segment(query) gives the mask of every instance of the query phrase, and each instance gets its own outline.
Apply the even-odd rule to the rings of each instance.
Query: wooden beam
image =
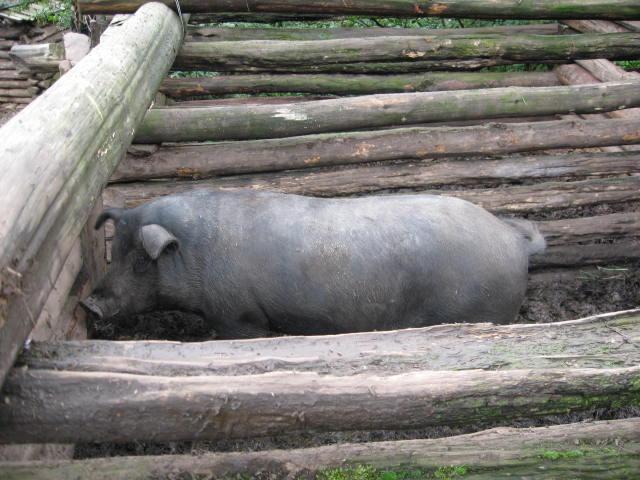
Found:
[[[103,36],[103,42],[43,95],[4,125],[0,131],[0,201],[3,213],[0,225],[0,366],[0,381],[3,379],[42,308],[55,280],[80,232],[99,193],[131,141],[135,130],[173,59],[181,39],[181,27],[176,15],[162,5],[148,4],[119,26],[113,26]]]
[[[419,127],[362,132],[309,135],[300,137],[193,145],[166,146],[152,151],[149,156],[128,155],[118,166],[110,181],[116,182],[180,176],[204,178],[214,176],[308,168],[402,159],[413,159],[484,155],[496,155],[557,148],[581,148],[640,143],[640,121],[599,119],[591,120],[572,119],[519,124],[491,123],[480,125],[456,127]]]
[[[31,462],[0,464],[0,475],[7,480],[29,479],[36,480],[65,480],[69,478],[99,480],[141,480],[151,478],[192,478],[196,477],[227,478],[250,476],[259,472],[279,478],[315,478],[316,473],[331,469],[367,465],[383,471],[418,471],[426,478],[437,478],[436,471],[442,477],[453,466],[465,467],[464,479],[535,478],[545,480],[564,478],[567,472],[582,479],[618,479],[640,469],[640,418],[568,424],[534,428],[497,428],[470,434],[443,438],[331,445],[313,448],[254,452],[208,453],[193,455],[132,456],[57,462]]]
[[[17,366],[34,370],[57,370],[71,372],[100,372],[163,376],[224,375],[242,375],[292,371],[325,373],[340,376],[369,372],[384,375],[398,374],[418,370],[504,370],[518,368],[540,369],[565,367],[588,368],[629,367],[637,364],[640,354],[633,344],[626,342],[624,338],[636,338],[640,333],[640,309],[626,312],[600,315],[578,320],[540,324],[493,325],[489,323],[444,325],[421,328],[328,336],[304,336],[232,341],[218,340],[198,343],[190,342],[134,341],[112,342],[97,341],[35,342],[20,356]]]
[[[241,28],[188,26],[186,41],[236,41],[259,40],[285,40],[290,41],[323,40],[345,38],[404,36],[441,35],[496,34],[510,35],[517,34],[550,35],[559,33],[564,28],[556,23],[548,23],[544,24],[504,25],[474,28],[427,29],[423,28],[386,28],[382,27],[366,28]]]
[[[57,72],[60,62],[65,59],[65,55],[64,46],[60,43],[46,43],[42,44],[34,44],[14,45],[9,52],[10,57],[18,68],[18,69],[36,72]]]
[[[513,186],[499,189],[491,188],[482,188],[463,190],[446,190],[446,194],[468,200],[496,213],[507,213],[522,214],[610,203],[614,204],[640,200],[640,177],[621,177],[565,182],[545,182],[521,186]],[[110,186],[104,190],[106,205],[133,207],[149,201],[157,197],[199,188],[214,188],[211,184],[221,184],[212,180],[189,182],[153,182],[118,184]],[[420,190],[425,193],[442,194],[443,190]],[[334,192],[326,191],[327,196],[332,196]]]
[[[242,93],[248,94],[265,93],[284,93],[288,92],[345,95],[427,91],[457,90],[514,86],[536,87],[558,85],[559,82],[554,72],[430,72],[421,74],[385,75],[347,75],[333,74],[301,75],[297,74],[269,75],[235,75],[198,78],[170,78],[163,81],[160,91],[174,98],[180,98],[207,95],[220,95]]]
[[[7,378],[0,407],[0,443],[57,442],[101,442],[211,440],[251,438],[311,431],[396,430],[483,423],[570,413],[592,409],[637,405],[640,366],[621,368],[581,368],[521,369],[494,371],[474,370],[446,371],[420,370],[388,376],[368,373],[342,376],[312,372],[275,372],[266,374],[230,376],[178,376],[174,377],[95,372],[74,372],[47,370],[16,370]],[[46,391],[46,401],[41,400]]]
[[[627,59],[635,58],[640,47],[640,33],[625,33],[560,35],[503,35],[499,34],[401,37],[377,37],[306,41],[286,41],[264,40],[224,42],[186,42],[180,50],[173,68],[180,70],[247,71],[271,71],[296,70],[296,66],[344,64],[365,63],[444,61],[454,59],[458,60],[495,59],[503,63],[512,62],[518,63],[565,62],[569,60],[594,58]]]
[[[640,19],[640,6],[633,0],[593,0],[586,4],[581,0],[559,0],[552,2],[523,2],[516,0],[494,0],[490,3],[474,0],[441,0],[437,3],[420,5],[412,0],[395,0],[391,1],[369,0],[361,0],[346,2],[338,0],[241,0],[213,1],[209,0],[183,0],[180,8],[186,13],[240,12],[301,14],[312,15],[317,14],[407,17],[423,17],[434,16],[438,17],[465,18],[566,19]],[[78,0],[78,8],[83,15],[102,13],[129,13],[134,11],[142,4],[142,0]]]
[[[570,113],[596,113],[640,106],[640,90],[637,82],[625,82],[614,82],[592,85],[541,87],[515,87],[472,90],[374,95],[301,103],[293,105],[257,106],[248,109],[240,107],[178,109],[174,108],[155,109],[148,112],[134,138],[138,143],[237,140],[284,137],[308,134],[443,121],[467,120],[491,117],[505,117]]]

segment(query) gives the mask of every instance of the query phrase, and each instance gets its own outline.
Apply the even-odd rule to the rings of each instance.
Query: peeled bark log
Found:
[[[39,314],[57,276],[80,232],[98,195],[131,141],[134,130],[151,102],[153,94],[166,74],[181,40],[181,25],[175,14],[162,5],[148,4],[119,26],[112,26],[104,36],[102,43],[43,95],[4,125],[0,131],[0,159],[2,174],[0,178],[0,202],[2,209],[0,232],[0,380],[1,382]]]
[[[236,105],[248,106],[267,105],[279,105],[330,99],[338,97],[329,95],[319,96],[308,95],[302,96],[282,96],[268,97],[254,96],[210,99],[179,101],[174,101],[165,106],[157,108],[165,108],[163,107],[176,108],[205,107],[220,107]]]
[[[375,95],[301,103],[287,106],[258,106],[248,109],[241,107],[177,109],[167,108],[150,110],[136,133],[135,142],[142,143],[260,139],[389,126],[444,121],[467,120],[491,117],[509,117],[527,115],[544,115],[566,113],[595,113],[640,106],[640,90],[638,82],[612,82],[595,85],[544,87],[518,87],[440,92]]]
[[[259,40],[284,40],[291,41],[326,40],[340,38],[353,38],[389,36],[453,35],[480,34],[495,34],[512,35],[516,34],[547,35],[559,33],[563,27],[554,22],[546,24],[508,25],[474,28],[427,29],[423,28],[383,28],[379,27],[367,28],[228,28],[220,27],[216,28],[189,26],[186,41],[236,41]],[[620,31],[629,31],[625,29]]]
[[[64,47],[58,43],[45,43],[41,44],[13,45],[9,53],[10,57],[19,69],[37,72],[57,72],[59,64],[65,57]]]
[[[630,367],[637,364],[640,354],[633,343],[626,342],[624,338],[636,338],[640,333],[640,310],[592,316],[584,319],[543,324],[494,325],[489,323],[444,325],[391,331],[324,336],[304,336],[228,341],[220,340],[197,343],[146,341],[105,342],[99,341],[34,342],[29,350],[23,353],[16,365],[31,370],[60,370],[70,372],[96,372],[162,376],[241,375],[294,371],[305,372],[320,372],[337,376],[348,376],[366,372],[382,376],[399,374],[417,370],[504,370],[521,368],[538,369],[567,367],[588,368]]]
[[[267,40],[220,42],[187,42],[181,48],[173,68],[224,71],[244,71],[253,69],[270,70],[296,66],[365,63],[459,60],[469,60],[486,58],[497,59],[504,62],[535,63],[548,61],[563,62],[574,59],[602,58],[621,59],[635,58],[640,47],[640,33],[626,33],[562,35],[466,35],[403,37],[377,37],[307,41],[271,41]]]
[[[225,0],[221,1],[201,0],[182,0],[180,9],[186,13],[239,12],[302,14],[310,15],[317,14],[406,17],[425,17],[429,16],[459,18],[568,19],[624,19],[629,20],[640,19],[640,7],[635,0],[593,0],[587,3],[581,0],[560,0],[552,2],[523,2],[516,0],[494,0],[490,2],[471,0],[442,0],[437,3],[420,5],[411,0],[382,1],[378,0],[359,0],[347,2],[340,0],[268,0]],[[134,11],[144,2],[140,0],[78,0],[78,7],[83,15],[102,13],[129,13]]]
[[[0,464],[0,474],[7,480],[29,479],[56,480],[78,479],[105,480],[145,480],[151,478],[231,478],[255,475],[259,472],[286,479],[312,479],[321,470],[368,465],[383,470],[421,470],[424,476],[445,470],[445,466],[465,466],[467,471],[463,478],[472,480],[489,479],[534,478],[544,480],[554,480],[570,475],[596,480],[622,478],[640,469],[640,420],[636,418],[630,419],[569,424],[535,428],[497,428],[476,433],[443,438],[332,445],[305,449],[231,453],[208,453],[196,455],[133,456],[57,462],[31,462]]]
[[[490,123],[481,125],[457,127],[422,127],[364,132],[327,134],[278,139],[193,145],[164,146],[145,158],[129,155],[119,164],[111,181],[127,181],[178,176],[191,177],[204,177],[253,172],[262,172],[402,159],[504,154],[558,148],[581,148],[640,143],[640,122],[636,120],[585,120],[575,119],[517,124]]]
[[[5,103],[27,104],[31,103],[32,99],[32,97],[24,98],[26,97],[6,97],[0,96],[0,102]]]
[[[471,370],[455,371],[419,371],[387,376],[366,373],[346,376],[324,375],[312,372],[276,372],[258,375],[169,377],[107,373],[16,370],[6,379],[0,411],[0,443],[55,442],[124,442],[138,440],[159,441],[210,440],[260,437],[311,431],[396,430],[512,420],[588,410],[635,405],[639,396],[640,367],[596,369],[557,368],[540,370],[526,369],[494,371]]]
[[[574,85],[597,84],[601,81],[579,65],[575,64],[568,64],[566,65],[559,65],[554,68],[554,70],[560,82],[565,85]]]
[[[545,182],[532,185],[501,188],[458,190],[420,190],[425,193],[449,195],[465,199],[496,213],[530,213],[608,203],[621,203],[640,200],[640,177],[624,177],[567,182]],[[199,188],[214,188],[210,185],[216,181],[198,181],[194,182],[151,182],[111,185],[104,190],[105,205],[118,206],[134,207],[158,197]],[[333,192],[326,192],[326,196],[333,196]]]
[[[357,95],[381,93],[456,90],[514,86],[535,87],[559,85],[558,79],[553,72],[501,72],[447,73],[432,72],[423,74],[395,75],[248,75],[221,76],[205,78],[185,78],[165,79],[159,90],[170,97],[177,98],[205,95],[219,95],[241,93],[285,93],[289,92],[346,95]]]
[[[14,89],[10,88],[0,88],[0,96],[5,97],[13,97],[28,98],[32,98],[39,93],[39,89],[36,87],[27,87],[25,88],[18,88]]]
[[[22,73],[15,70],[0,70],[0,80],[5,81],[12,81],[27,80],[30,78],[28,74]]]
[[[37,84],[37,80],[31,79],[14,79],[8,80],[0,78],[0,89],[22,89],[31,87]]]

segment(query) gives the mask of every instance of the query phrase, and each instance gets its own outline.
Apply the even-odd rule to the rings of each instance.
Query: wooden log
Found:
[[[264,70],[321,63],[325,65],[332,64],[431,61],[455,59],[470,60],[481,58],[495,58],[505,62],[528,63],[537,63],[545,61],[566,61],[572,59],[596,58],[625,59],[636,58],[640,44],[640,33],[625,33],[562,35],[502,35],[498,34],[403,37],[378,37],[304,41],[285,41],[263,40],[228,42],[185,42],[177,57],[173,68],[224,71],[236,71],[256,68]]]
[[[546,182],[523,186],[516,186],[498,189],[490,188],[482,188],[466,190],[446,190],[446,195],[462,198],[482,206],[495,213],[506,213],[523,214],[607,203],[614,204],[640,200],[640,177],[625,177],[566,182]],[[218,181],[204,180],[193,182],[149,182],[111,185],[105,189],[105,204],[109,206],[119,206],[134,207],[158,197],[199,188],[214,188],[210,185]],[[443,194],[443,190],[419,190],[425,193]],[[326,196],[334,196],[333,192],[327,191]],[[286,188],[278,191],[287,192]]]
[[[630,419],[568,424],[534,428],[497,428],[470,434],[436,439],[407,440],[333,445],[303,449],[232,453],[207,453],[196,455],[131,456],[56,462],[29,462],[0,464],[0,473],[6,480],[31,479],[53,480],[80,479],[103,480],[139,480],[151,478],[232,478],[261,473],[272,478],[311,479],[320,471],[367,465],[383,471],[419,471],[422,478],[437,478],[435,471],[442,477],[454,466],[465,467],[464,479],[480,479],[531,478],[547,480],[562,478],[568,473],[583,479],[618,479],[640,468],[640,419]]]
[[[534,87],[559,85],[558,79],[553,72],[464,72],[456,73],[430,72],[422,74],[388,75],[331,75],[327,74],[309,75],[237,75],[200,78],[170,78],[163,81],[160,91],[174,98],[179,98],[203,95],[219,95],[241,93],[284,93],[288,92],[345,95],[405,92],[454,90],[515,86]]]
[[[287,106],[258,106],[247,109],[240,107],[179,109],[175,108],[156,109],[149,111],[136,133],[135,142],[142,143],[236,140],[284,137],[308,134],[442,121],[468,120],[481,118],[570,113],[595,113],[640,106],[640,90],[637,82],[611,82],[595,85],[540,87],[514,87],[473,90],[375,95],[301,103]]]
[[[521,34],[544,35],[557,34],[563,29],[558,23],[548,23],[546,24],[505,25],[474,28],[427,29],[423,28],[386,28],[382,27],[366,28],[231,28],[219,27],[215,28],[194,26],[188,26],[186,41],[236,41],[259,40],[283,40],[294,41],[319,40],[389,36],[407,36],[467,34],[499,34],[508,35]],[[629,31],[625,29],[621,31]]]
[[[22,80],[26,80],[30,78],[26,73],[19,72],[15,70],[0,70],[0,80],[4,81],[6,80],[11,81]]]
[[[0,102],[3,103],[8,103],[25,104],[29,104],[34,99],[31,97],[16,97],[0,96]]]
[[[202,107],[214,107],[235,106],[240,105],[244,106],[271,105],[279,105],[337,98],[335,96],[327,95],[322,96],[318,95],[309,95],[299,96],[289,95],[287,96],[281,96],[269,97],[255,96],[209,99],[178,101],[174,101],[158,108],[179,108]]]
[[[37,85],[38,81],[34,79],[15,79],[7,80],[0,78],[0,89],[23,89],[31,87]]]
[[[111,181],[127,181],[178,176],[203,177],[253,172],[262,172],[402,159],[414,159],[457,156],[492,155],[558,148],[577,148],[640,143],[640,123],[636,120],[587,120],[573,119],[519,124],[492,123],[474,126],[452,127],[420,127],[364,132],[312,135],[292,138],[177,146],[165,146],[145,158],[129,155],[119,164]]]
[[[636,338],[640,332],[640,309],[626,312],[600,315],[578,320],[540,324],[494,325],[489,323],[444,325],[422,328],[329,336],[304,336],[232,341],[219,340],[199,343],[189,342],[135,341],[113,342],[95,341],[35,342],[19,358],[17,366],[33,370],[59,370],[69,372],[97,372],[163,376],[242,375],[292,371],[313,372],[342,376],[369,372],[379,375],[392,375],[422,370],[504,370],[520,368],[540,369],[565,367],[586,368],[628,367],[637,365],[640,353],[633,343],[626,342],[624,338]]]
[[[302,2],[295,0],[228,0],[212,2],[211,0],[184,0],[181,4],[182,11],[189,13],[240,12],[302,14],[310,15],[317,14],[407,17],[422,17],[429,16],[459,18],[480,18],[551,19],[622,19],[631,20],[640,19],[640,7],[634,0],[593,0],[586,4],[580,0],[559,0],[552,3],[546,2],[533,2],[523,3],[516,0],[495,0],[490,3],[472,0],[443,0],[431,5],[420,5],[411,0],[380,1],[376,0],[362,0],[347,2],[340,0],[306,0]],[[114,0],[78,0],[78,8],[83,15],[102,13],[129,13],[135,11],[143,2],[139,0],[118,1]]]
[[[4,402],[0,406],[0,443],[55,442],[125,442],[139,440],[159,441],[210,440],[259,437],[315,431],[388,430],[418,429],[433,426],[474,424],[571,413],[596,408],[607,408],[637,405],[639,392],[640,366],[620,368],[588,369],[570,368],[500,370],[417,371],[387,376],[367,373],[345,376],[325,375],[313,372],[276,372],[258,375],[165,377],[97,372],[36,371],[14,370],[4,383]],[[46,401],[41,400],[46,391]]]
[[[580,65],[574,64],[567,64],[565,65],[559,65],[554,68],[554,70],[560,82],[565,85],[576,85],[595,84],[600,83],[600,80],[594,76]]]
[[[32,98],[39,93],[39,89],[37,87],[29,86],[24,88],[0,88],[0,96],[5,97],[11,97]]]
[[[59,43],[45,43],[38,44],[14,45],[9,52],[9,55],[17,67],[20,69],[37,72],[57,72],[59,63],[65,58],[65,54],[63,45]]]
[[[341,167],[317,169],[290,170],[285,172],[249,174],[219,177],[206,182],[207,187],[227,189],[245,188],[284,191],[291,193],[325,196],[370,193],[398,189],[424,189],[447,185],[489,185],[559,178],[595,178],[622,175],[640,174],[640,152],[620,152],[616,153],[582,153],[526,156],[517,156],[494,160],[475,159],[464,161],[457,159],[435,163],[431,160],[398,162],[382,165],[369,165],[346,168]],[[168,176],[199,179],[211,176],[191,166],[176,166]],[[146,157],[137,157],[136,163],[154,167]],[[156,173],[146,178],[161,178]]]
[[[286,13],[263,13],[244,10],[241,12],[230,12],[204,13],[191,15],[190,23],[195,25],[202,24],[208,25],[212,24],[229,23],[271,23],[292,21],[301,22],[330,21],[341,20],[332,15],[324,14]]]
[[[139,12],[120,25],[111,27],[100,45],[43,95],[8,122],[0,131],[0,157],[2,165],[0,180],[0,202],[3,212],[0,230],[0,382],[4,377],[42,308],[56,278],[86,220],[98,194],[131,141],[136,126],[151,102],[155,90],[165,76],[181,39],[181,27],[177,16],[162,5],[150,4],[142,7]]]
[[[640,31],[640,21],[627,21],[621,20],[616,22],[617,23],[621,25],[631,31]]]

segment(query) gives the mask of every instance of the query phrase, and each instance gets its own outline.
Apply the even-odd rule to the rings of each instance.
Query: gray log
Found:
[[[467,120],[480,118],[569,113],[594,113],[640,106],[640,89],[637,82],[613,82],[594,85],[544,87],[518,87],[440,92],[375,95],[300,103],[292,105],[210,108],[172,108],[154,109],[148,112],[135,137],[137,143],[231,140],[270,138],[398,125],[443,121]]]
[[[640,366],[622,368],[588,369],[570,368],[501,370],[417,371],[388,376],[367,373],[345,376],[325,375],[313,372],[276,372],[258,375],[166,377],[96,372],[73,372],[45,370],[15,370],[4,383],[4,401],[0,405],[0,443],[57,442],[124,442],[136,440],[162,441],[207,440],[260,437],[299,432],[404,429],[417,429],[441,425],[458,425],[511,420],[587,410],[636,405],[640,380]]]
[[[158,86],[167,73],[181,39],[181,27],[176,15],[163,5],[149,3],[121,25],[111,27],[103,37],[103,42],[42,96],[9,121],[0,131],[0,202],[3,214],[0,226],[0,382],[3,379],[39,313],[60,270],[85,223],[93,203],[131,141],[134,130],[149,105]]]
[[[61,462],[41,462],[0,464],[0,474],[6,480],[17,480],[27,478],[34,480],[66,480],[71,478],[97,480],[140,480],[152,478],[233,478],[265,472],[282,479],[312,479],[318,471],[367,465],[383,470],[421,470],[425,476],[439,472],[441,479],[451,466],[464,466],[467,472],[463,478],[472,480],[491,479],[534,478],[544,480],[555,480],[568,474],[594,480],[623,478],[628,473],[640,470],[640,418],[620,420],[579,423],[537,428],[498,428],[471,434],[443,438],[334,445],[304,449],[233,453],[208,453],[196,455],[133,456]]]

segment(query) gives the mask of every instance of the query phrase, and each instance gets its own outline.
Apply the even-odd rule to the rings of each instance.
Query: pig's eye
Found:
[[[145,256],[141,255],[139,255],[134,262],[133,267],[134,272],[137,273],[142,273],[146,271],[149,267],[151,263],[151,259]]]

